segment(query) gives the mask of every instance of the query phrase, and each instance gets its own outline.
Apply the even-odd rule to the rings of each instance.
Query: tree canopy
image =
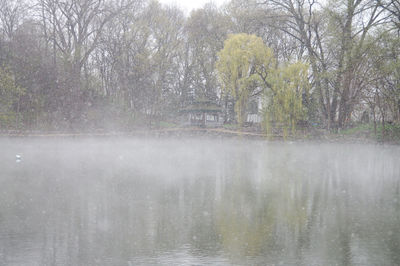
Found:
[[[224,48],[217,54],[219,58],[216,66],[222,85],[222,93],[232,97],[234,101],[238,124],[242,125],[245,121],[245,116],[247,104],[249,98],[258,94],[263,91],[268,84],[268,78],[275,65],[275,60],[272,50],[266,46],[261,38],[254,35],[242,34],[235,34],[228,37],[224,44]]]
[[[276,70],[270,79],[271,90],[267,91],[267,102],[265,113],[266,117],[265,122],[268,131],[271,127],[272,122],[282,128],[285,137],[288,133],[289,128],[294,133],[298,122],[306,117],[307,112],[306,107],[303,103],[309,96],[309,87],[310,87],[308,75],[309,66],[301,62],[297,62],[280,68]]]
[[[247,112],[253,109],[254,101],[268,113],[272,123],[284,125],[288,131],[300,120],[333,131],[341,130],[360,120],[362,115],[372,116],[378,120],[400,124],[400,113],[398,75],[399,3],[391,0],[307,1],[284,0],[258,1],[232,0],[219,7],[210,3],[187,14],[177,6],[163,4],[153,0],[36,0],[32,1],[0,0],[0,63],[4,84],[2,88],[1,109],[3,122],[0,129],[10,128],[53,130],[108,129],[128,129],[158,125],[163,121],[177,121],[181,110],[200,99],[205,99],[223,107],[226,122],[237,122],[242,125],[248,122]]]

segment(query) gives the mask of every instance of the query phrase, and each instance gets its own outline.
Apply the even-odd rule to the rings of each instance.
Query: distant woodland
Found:
[[[49,130],[67,131],[90,130],[126,130],[176,123],[182,109],[197,101],[207,100],[223,108],[225,123],[243,126],[249,113],[257,113],[262,118],[265,131],[277,125],[289,131],[303,125],[318,127],[331,131],[342,130],[361,122],[382,125],[400,125],[400,1],[394,0],[234,0],[219,8],[211,3],[186,15],[179,7],[163,5],[156,1],[134,0],[0,0],[0,130]]]

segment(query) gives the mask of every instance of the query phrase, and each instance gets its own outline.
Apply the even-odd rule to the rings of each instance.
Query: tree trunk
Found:
[[[374,122],[374,134],[376,137],[377,133],[377,129],[376,118],[375,105],[372,109]]]
[[[385,138],[385,115],[383,111],[382,113],[382,142],[384,142]]]

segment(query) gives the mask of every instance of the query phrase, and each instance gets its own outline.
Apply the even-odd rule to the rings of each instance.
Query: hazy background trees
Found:
[[[400,123],[399,50],[399,1],[384,0],[318,1],[281,0],[248,1],[232,0],[220,8],[210,3],[186,15],[178,7],[163,5],[156,1],[142,0],[43,0],[30,1],[0,0],[0,129],[76,130],[124,130],[136,127],[159,125],[162,121],[176,121],[181,109],[197,100],[210,100],[224,107],[227,121],[243,123],[246,119],[250,97],[241,98],[243,108],[238,108],[238,95],[227,93],[227,82],[217,78],[224,70],[217,68],[217,61],[222,58],[225,40],[230,36],[241,33],[258,36],[265,46],[273,50],[274,70],[288,68],[280,73],[282,80],[276,83],[248,81],[256,62],[244,62],[240,67],[247,68],[247,82],[242,82],[243,92],[257,93],[265,108],[256,111],[266,120],[267,111],[276,123],[278,115],[272,116],[271,110],[282,112],[286,124],[302,122],[333,130],[346,128],[363,116],[382,122]],[[298,88],[293,101],[286,108],[271,99],[277,95],[274,90],[287,91],[294,87]],[[301,62],[302,74],[291,81],[286,76],[293,76],[296,62]],[[295,122],[290,120],[296,108],[302,112]],[[227,53],[224,57],[229,60],[236,55]]]

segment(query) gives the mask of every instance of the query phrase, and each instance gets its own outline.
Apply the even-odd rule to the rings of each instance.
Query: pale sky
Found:
[[[212,2],[218,6],[219,7],[224,3],[228,1],[229,0],[159,0],[161,3],[166,4],[172,4],[177,6],[181,8],[185,11],[185,13],[189,14],[191,10],[198,8],[202,8],[206,3]]]

